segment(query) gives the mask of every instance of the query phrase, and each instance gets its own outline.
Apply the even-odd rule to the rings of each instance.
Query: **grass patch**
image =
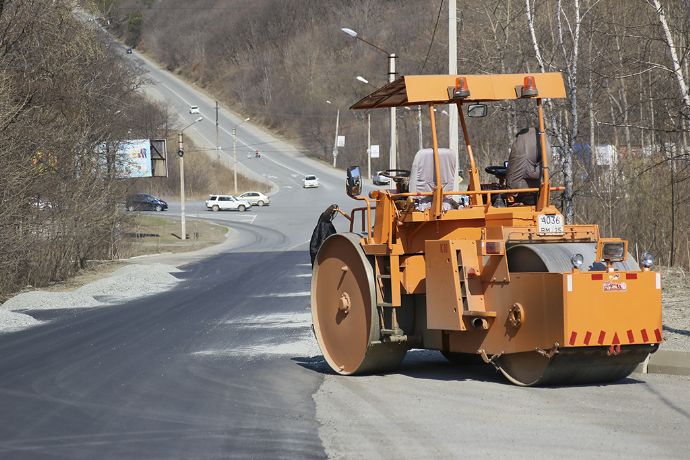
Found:
[[[163,217],[140,214],[133,217],[126,233],[126,256],[131,257],[149,254],[166,253],[176,253],[192,251],[200,249],[223,242],[228,229],[227,227],[200,220],[187,219],[186,226],[187,240],[181,240],[181,225],[179,220]]]

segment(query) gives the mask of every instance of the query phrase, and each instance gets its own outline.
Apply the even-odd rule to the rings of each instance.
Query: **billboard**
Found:
[[[139,140],[126,140],[119,144],[116,154],[116,160],[118,176],[124,178],[129,178],[152,177],[151,142],[148,138]]]

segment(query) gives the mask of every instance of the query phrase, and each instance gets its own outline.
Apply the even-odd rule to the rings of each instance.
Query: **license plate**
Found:
[[[603,291],[606,292],[623,292],[627,291],[627,283],[623,282],[609,281],[611,282],[604,282],[603,285]]]
[[[560,214],[540,214],[537,219],[538,225],[538,235],[564,235],[563,220],[563,216]]]

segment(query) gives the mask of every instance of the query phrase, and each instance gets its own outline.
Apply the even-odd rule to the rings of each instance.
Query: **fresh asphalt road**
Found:
[[[181,274],[186,280],[170,292],[123,305],[84,312],[62,312],[52,324],[0,337],[0,459],[164,459],[279,458],[323,458],[311,396],[320,385],[321,374],[300,366],[313,360],[313,353],[271,357],[270,350],[310,333],[306,324],[284,329],[265,324],[273,318],[307,315],[309,278],[299,276],[310,272],[308,256],[302,251],[270,251],[258,245],[256,252],[226,253],[189,267]],[[255,230],[256,240],[273,242],[273,234]],[[55,312],[45,311],[41,314],[54,318]]]
[[[490,370],[455,370],[434,352],[411,353],[398,374],[344,379],[328,373],[311,338],[308,304],[311,269],[306,245],[319,212],[332,202],[353,206],[343,195],[343,174],[321,163],[311,162],[290,146],[245,123],[239,131],[245,153],[259,144],[267,146],[260,160],[240,156],[241,162],[275,184],[272,205],[243,212],[206,212],[201,202],[188,202],[186,214],[229,224],[232,232],[231,244],[222,247],[214,257],[184,266],[174,290],[121,305],[82,311],[27,311],[53,322],[21,332],[0,335],[0,459],[146,459],[321,458],[328,455],[343,458],[415,458],[472,456],[511,458],[595,457],[612,458],[686,458],[689,449],[690,399],[687,378],[637,375],[616,385],[537,389],[525,389],[507,385]],[[211,116],[212,101],[144,61],[154,83],[150,91],[185,116],[187,105],[200,105],[204,116]],[[214,144],[215,124],[202,122],[184,131],[202,147]],[[300,188],[303,174],[317,174],[323,186],[310,191]],[[229,129],[239,119],[222,110],[221,124]],[[229,162],[227,129],[221,137],[222,159]],[[180,213],[173,202],[169,214]]]

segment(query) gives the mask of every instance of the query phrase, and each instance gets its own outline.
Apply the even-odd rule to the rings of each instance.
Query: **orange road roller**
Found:
[[[333,233],[317,242],[311,289],[311,310],[315,335],[325,360],[336,373],[347,375],[395,371],[410,348],[438,350],[451,361],[459,363],[486,362],[501,372],[511,383],[527,386],[608,382],[625,378],[651,353],[655,352],[662,340],[660,275],[650,269],[654,258],[646,252],[640,259],[642,269],[629,253],[627,241],[617,238],[602,238],[597,225],[570,225],[550,200],[550,194],[563,189],[550,184],[542,100],[566,97],[561,73],[532,74],[404,76],[388,84],[351,106],[355,110],[423,105],[429,108],[432,148],[418,151],[410,169],[384,170],[392,187],[362,194],[362,178],[358,167],[347,168],[346,190],[348,196],[362,203],[348,213],[331,206],[332,217],[338,212],[349,220],[349,232]],[[485,116],[489,102],[533,99],[539,121],[532,144],[539,174],[531,186],[511,189],[505,178],[518,173],[509,164],[485,168],[498,179],[494,184],[481,184],[468,131],[468,118]],[[434,106],[440,104],[457,104],[467,157],[469,184],[459,191],[455,152],[438,147]]]

